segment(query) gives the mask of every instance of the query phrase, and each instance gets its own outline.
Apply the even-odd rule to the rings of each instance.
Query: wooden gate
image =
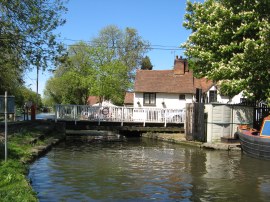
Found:
[[[186,139],[189,140],[195,140],[199,141],[204,142],[206,141],[205,134],[205,130],[204,111],[204,104],[202,103],[189,103],[187,104],[186,105],[186,125],[185,123]]]

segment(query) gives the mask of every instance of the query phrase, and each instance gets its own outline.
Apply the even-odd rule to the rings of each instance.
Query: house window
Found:
[[[180,94],[179,96],[179,100],[185,100],[185,94]]]
[[[217,102],[217,91],[216,90],[212,90],[210,91],[209,92],[209,103],[216,102]]]
[[[144,99],[143,104],[146,106],[155,106],[156,104],[156,94],[154,93],[144,93]]]
[[[240,102],[241,104],[245,104],[249,101],[245,98],[240,98]]]

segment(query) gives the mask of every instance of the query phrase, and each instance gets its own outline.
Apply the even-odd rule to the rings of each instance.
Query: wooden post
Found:
[[[195,118],[193,124],[194,124],[193,129],[194,127],[194,134],[195,140],[197,140],[201,142],[205,142],[205,137],[204,130],[205,132],[204,113],[204,104],[202,103],[196,103],[195,112]]]
[[[187,104],[186,105],[186,121],[185,125],[186,139],[191,141],[192,139],[193,141],[192,130],[192,125],[193,119],[192,121],[193,115],[193,104],[189,103]]]
[[[204,104],[202,103],[191,103],[186,105],[186,139],[191,141],[196,140],[203,142],[205,141],[205,137],[204,130],[205,132],[204,126],[205,128],[204,119]]]

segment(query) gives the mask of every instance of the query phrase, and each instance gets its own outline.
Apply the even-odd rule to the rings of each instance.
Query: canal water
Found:
[[[269,201],[270,197],[270,162],[251,158],[238,151],[230,152],[225,151],[205,150],[199,148],[167,143],[141,138],[129,139],[125,142],[111,143],[64,143],[52,149],[49,153],[32,164],[30,168],[29,177],[33,187],[37,194],[40,201],[132,201],[229,201]]]

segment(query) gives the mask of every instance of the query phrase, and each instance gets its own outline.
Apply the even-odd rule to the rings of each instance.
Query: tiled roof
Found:
[[[193,77],[193,72],[190,70],[186,72],[182,75],[178,75],[174,74],[174,70],[137,70],[136,74],[135,83],[135,92],[143,92],[170,93],[191,94],[195,94],[197,88],[201,88],[203,92],[207,92],[213,84],[213,82],[209,81],[208,82],[205,78],[201,79],[197,79]]]
[[[124,104],[133,104],[134,102],[134,93],[132,92],[126,92],[124,102]]]
[[[202,79],[195,79],[199,82],[199,86],[196,86],[196,88],[201,88],[203,93],[208,91],[214,84],[212,81],[213,80],[209,80],[205,78],[200,78]]]

